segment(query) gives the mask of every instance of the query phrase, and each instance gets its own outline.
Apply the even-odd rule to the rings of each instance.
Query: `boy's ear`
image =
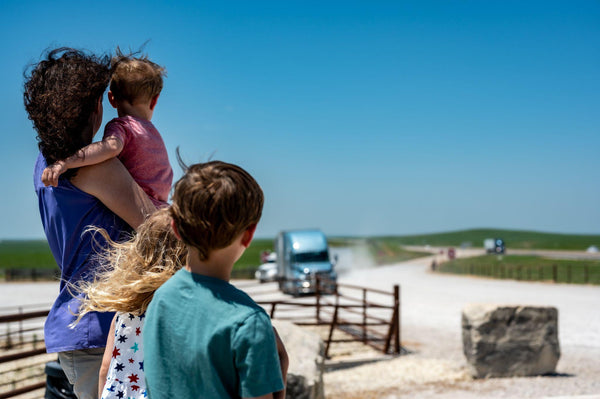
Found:
[[[242,245],[247,248],[250,244],[253,238],[257,226],[258,225],[254,224],[244,231],[242,238]]]
[[[110,91],[108,91],[108,98],[109,102],[113,108],[117,109],[117,101],[116,101],[114,96],[112,92]]]
[[[181,237],[175,224],[174,220],[171,220],[171,227],[176,237],[180,240],[181,240]]]
[[[156,95],[151,99],[149,108],[150,108],[151,111],[153,111],[157,103],[157,101],[160,95],[160,93]]]

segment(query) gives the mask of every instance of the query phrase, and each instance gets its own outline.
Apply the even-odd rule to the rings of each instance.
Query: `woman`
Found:
[[[45,340],[48,353],[57,352],[62,366],[79,399],[97,398],[98,374],[113,314],[89,313],[73,328],[69,328],[79,307],[80,300],[72,295],[67,287],[80,281],[92,279],[98,266],[94,254],[107,244],[102,238],[85,232],[86,228],[91,225],[105,229],[113,241],[123,240],[155,209],[150,200],[117,159],[67,172],[56,187],[45,187],[41,181],[41,173],[47,165],[68,157],[84,146],[89,144],[100,127],[103,113],[102,97],[110,78],[109,57],[99,57],[69,48],[59,48],[49,52],[43,60],[33,66],[25,78],[24,97],[25,107],[37,133],[40,152],[34,169],[34,186],[38,196],[41,219],[48,242],[61,272],[60,292],[45,323]]]

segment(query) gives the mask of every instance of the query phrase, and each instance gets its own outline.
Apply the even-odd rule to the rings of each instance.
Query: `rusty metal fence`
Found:
[[[347,342],[361,342],[387,354],[401,355],[400,300],[400,285],[394,285],[392,291],[386,291],[346,284],[335,284],[336,288],[333,293],[329,293],[332,282],[322,278],[318,278],[314,295],[292,297],[281,294],[281,299],[271,299],[278,291],[276,283],[261,285],[251,281],[241,287],[260,305],[264,307],[273,319],[287,320],[299,326],[326,326],[329,330],[325,339],[326,357],[332,344]],[[337,329],[345,334],[345,338],[334,338],[334,333]]]
[[[57,355],[47,355],[43,339],[43,322],[49,312],[46,304],[44,310],[41,306],[35,306],[0,309],[0,399],[10,398],[45,388],[45,380],[44,367],[47,361]]]
[[[323,326],[327,331],[325,339],[325,355],[328,356],[331,346],[337,343],[358,342],[368,345],[386,354],[401,355],[400,302],[400,286],[394,285],[391,292],[346,284],[336,284],[334,292],[330,289],[332,282],[318,278],[314,295],[306,295],[294,297],[280,293],[276,283],[261,284],[251,280],[236,281],[236,285],[245,291],[275,319],[286,320],[300,326]],[[46,305],[45,309],[26,307],[0,309],[0,399],[11,398],[44,388],[46,384],[43,371],[45,363],[50,360],[54,360],[56,356],[46,354],[43,338],[43,322],[49,311]],[[343,332],[342,338],[335,338],[334,331]],[[19,373],[20,369],[28,368],[32,369],[25,373]],[[18,365],[23,360],[27,360],[26,365]],[[321,287],[328,287],[327,291]]]

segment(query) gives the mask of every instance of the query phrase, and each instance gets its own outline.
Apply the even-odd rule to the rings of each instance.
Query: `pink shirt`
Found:
[[[170,165],[165,145],[159,132],[150,121],[129,116],[112,119],[105,127],[104,138],[112,136],[116,137],[122,141],[123,149],[118,157],[130,173],[134,179],[150,197],[156,206],[161,207],[166,204],[173,180],[173,172]]]

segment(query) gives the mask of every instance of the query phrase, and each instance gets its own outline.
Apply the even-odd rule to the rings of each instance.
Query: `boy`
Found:
[[[97,164],[117,156],[136,181],[143,189],[157,207],[165,206],[172,182],[173,174],[164,143],[160,134],[151,122],[154,110],[163,85],[164,68],[150,61],[145,56],[138,58],[123,54],[117,48],[117,55],[113,58],[111,67],[112,73],[108,98],[111,105],[117,109],[118,117],[110,121],[106,126],[103,141],[92,143],[82,148],[70,157],[56,162],[46,168],[42,174],[42,182],[47,186],[57,186],[59,176],[70,169]]]
[[[175,184],[171,212],[175,234],[186,244],[188,251],[186,266],[157,290],[147,311],[144,335],[145,360],[144,366],[150,399],[177,398],[284,398],[285,360],[281,368],[277,352],[276,339],[269,317],[249,296],[229,283],[232,267],[251,242],[262,212],[263,193],[256,181],[240,167],[218,161],[190,166],[184,176]]]

